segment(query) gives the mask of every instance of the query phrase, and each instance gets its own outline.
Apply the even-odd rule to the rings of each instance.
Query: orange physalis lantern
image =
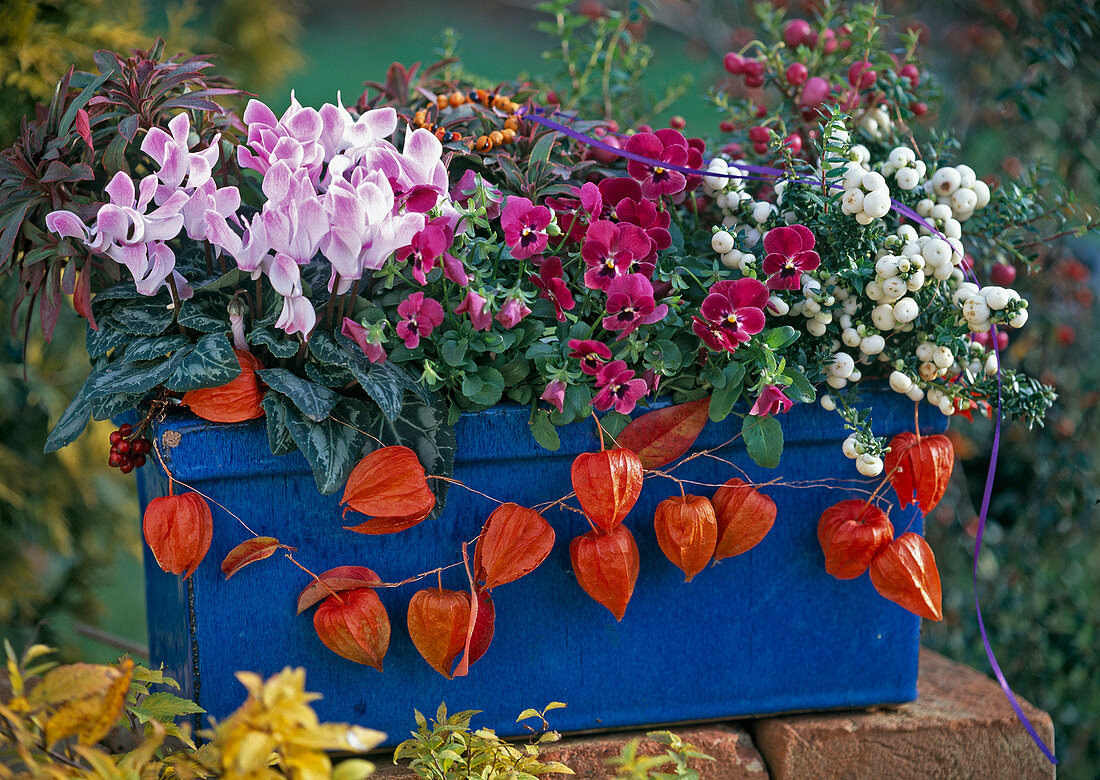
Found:
[[[668,559],[683,571],[687,583],[706,566],[713,557],[718,536],[718,526],[713,505],[704,497],[686,495],[669,498],[659,504],[655,512],[654,525],[658,544]]]
[[[213,525],[210,507],[198,493],[188,492],[183,494],[158,497],[151,500],[146,508],[143,519],[144,538],[152,551],[157,563],[163,571],[174,574],[183,574],[185,579],[191,575],[205,556],[212,541]]]
[[[936,621],[942,620],[941,582],[933,553],[926,541],[916,533],[908,532],[892,542],[876,556],[870,567],[870,578],[876,590],[883,596],[919,616]]]
[[[641,491],[643,479],[643,463],[633,451],[620,448],[589,453],[582,453],[574,459],[571,470],[572,485],[581,507],[588,518],[602,531],[609,532],[620,524],[637,501]]]
[[[777,507],[772,499],[749,484],[737,478],[732,478],[717,490],[711,501],[715,511],[719,534],[714,557],[719,560],[746,552],[764,539],[773,526],[777,515]]]
[[[474,568],[477,580],[485,582],[484,587],[490,589],[516,580],[537,568],[551,552],[555,539],[555,533],[545,518],[533,510],[511,503],[505,503],[492,512],[486,522],[476,546]]]
[[[355,588],[327,597],[314,614],[314,624],[317,635],[330,650],[349,660],[372,667],[381,672],[390,637],[391,628],[387,613],[375,591],[370,588]]]
[[[358,463],[349,476],[341,502],[346,517],[348,511],[358,512],[373,518],[348,529],[365,534],[378,534],[395,533],[416,525],[427,517],[435,506],[436,499],[428,486],[424,469],[412,450],[403,446],[387,446],[371,452]]]
[[[942,435],[921,436],[906,431],[894,437],[884,458],[885,471],[898,496],[903,509],[913,502],[918,504],[922,513],[926,514],[942,499],[947,487],[954,463],[954,450],[950,439]]]
[[[639,551],[631,533],[624,525],[618,525],[608,532],[591,531],[573,539],[570,545],[570,554],[575,574],[581,587],[595,600],[609,609],[620,622],[633,592],[640,568]]]
[[[451,679],[454,662],[465,649],[470,612],[470,596],[467,592],[435,588],[430,588],[416,592],[410,601],[407,618],[409,634],[417,650],[434,669],[447,678]]]
[[[249,351],[242,349],[234,349],[241,369],[238,376],[226,384],[219,387],[193,390],[184,394],[182,403],[190,408],[193,413],[204,419],[215,422],[229,423],[240,422],[261,417],[264,413],[262,402],[264,394],[254,373],[264,367]]]
[[[893,540],[893,528],[887,516],[879,507],[861,499],[852,499],[840,502],[826,509],[821,516],[818,525],[818,539],[825,556],[826,572],[839,579],[852,579],[862,575],[876,555]]]

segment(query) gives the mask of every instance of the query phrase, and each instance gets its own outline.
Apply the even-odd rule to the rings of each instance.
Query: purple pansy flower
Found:
[[[774,228],[765,233],[763,244],[766,254],[761,267],[764,273],[768,276],[767,287],[773,290],[786,289],[795,290],[800,288],[802,273],[817,269],[820,264],[820,256],[813,249],[815,245],[815,237],[811,230],[801,224]]]
[[[763,309],[768,303],[768,289],[758,280],[748,278],[734,280],[723,280],[712,285],[700,308],[703,318],[693,317],[693,330],[712,350],[733,352],[742,343],[747,342],[751,336],[761,331],[766,323]]]
[[[640,183],[643,196],[648,199],[656,199],[666,195],[673,195],[686,189],[687,180],[684,174],[660,165],[662,163],[685,167],[688,161],[688,147],[686,139],[677,131],[670,129],[664,129],[654,133],[636,133],[628,138],[625,145],[627,151],[653,160],[655,164],[642,163],[636,160],[628,160],[627,170],[631,177]]]

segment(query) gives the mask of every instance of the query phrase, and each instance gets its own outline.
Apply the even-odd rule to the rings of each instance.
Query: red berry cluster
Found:
[[[152,442],[147,438],[134,434],[133,427],[129,424],[123,424],[110,435],[111,448],[108,464],[112,467],[116,467],[125,474],[144,465],[146,461],[146,454],[150,452],[152,447]]]

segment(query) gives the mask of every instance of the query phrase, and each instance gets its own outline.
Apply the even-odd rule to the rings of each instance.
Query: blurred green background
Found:
[[[1100,652],[1100,494],[1097,489],[1100,375],[1095,307],[1097,244],[1083,241],[1045,245],[1037,271],[1014,285],[1032,302],[1032,320],[1010,351],[1014,360],[1057,387],[1061,396],[1044,429],[1006,431],[981,568],[981,593],[993,645],[1015,690],[1053,714],[1064,777],[1092,777],[1100,763]],[[445,27],[455,30],[466,70],[495,81],[544,69],[540,55],[550,41],[532,28],[544,17],[526,3],[432,0],[346,0],[306,3],[293,0],[217,0],[175,3],[134,0],[7,0],[0,9],[0,147],[10,142],[22,116],[48,93],[68,62],[87,66],[95,47],[145,45],[154,34],[167,36],[169,50],[213,51],[221,68],[279,111],[288,103],[290,86],[304,105],[358,97],[365,79],[381,79],[390,62],[431,62],[438,57]],[[106,468],[108,424],[102,424],[56,457],[40,455],[46,432],[86,373],[81,326],[71,317],[48,347],[31,339],[27,382],[22,378],[19,338],[7,338],[0,359],[0,632],[18,645],[35,635],[89,661],[112,660],[124,645],[145,645],[139,522],[132,480]],[[1012,177],[1033,158],[1076,186],[1085,205],[1095,207],[1099,190],[1100,29],[1095,4],[1000,2],[892,2],[885,3],[899,27],[914,23],[928,30],[925,55],[942,82],[945,100],[939,123],[961,136],[961,158],[981,174]],[[721,54],[750,40],[751,11],[739,2],[648,2],[654,18],[643,34],[655,51],[646,86],[658,91],[691,73],[695,81],[661,118],[682,114],[689,134],[714,134],[716,118],[699,96],[723,77]],[[946,620],[926,626],[925,643],[988,672],[977,630],[971,588],[974,521],[989,455],[990,426],[959,421],[952,429],[964,466],[927,529],[943,578]],[[88,638],[93,629],[117,638],[116,643]],[[596,13],[600,3],[588,0],[577,7]],[[12,312],[0,300],[4,322]]]

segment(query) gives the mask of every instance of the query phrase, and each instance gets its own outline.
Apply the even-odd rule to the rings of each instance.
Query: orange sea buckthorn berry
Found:
[[[455,131],[451,133],[451,141],[458,141],[462,139],[461,133]]]
[[[466,96],[460,92],[455,91],[449,96],[449,104],[453,107],[457,107],[467,102]]]
[[[519,121],[518,117],[514,116],[509,116],[505,121],[504,126],[506,130],[509,129],[513,131],[518,131],[519,127]]]
[[[489,138],[493,145],[497,146],[501,145],[504,141],[504,135],[499,131],[495,130],[489,133]]]
[[[492,102],[492,107],[499,109],[504,110],[506,105],[510,102],[506,97],[499,95],[494,95]]]
[[[502,132],[503,142],[507,144],[511,143],[515,140],[516,134],[515,130],[510,128],[506,128]]]
[[[427,115],[425,110],[422,109],[417,111],[414,115],[413,124],[420,126],[424,125],[427,120]]]
[[[444,128],[440,127],[435,130],[435,134],[438,139],[442,141],[446,138],[447,134]]]
[[[477,137],[476,144],[476,149],[482,152],[486,152],[492,149],[493,144],[491,139],[485,135]]]
[[[440,94],[436,96],[436,105],[439,110],[443,110],[449,106],[449,101],[448,96]]]
[[[519,104],[509,100],[505,106],[505,110],[510,113],[515,113],[520,108]]]

